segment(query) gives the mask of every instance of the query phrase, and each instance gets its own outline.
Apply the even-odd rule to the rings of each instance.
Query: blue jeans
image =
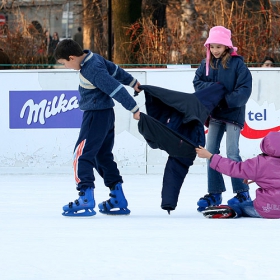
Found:
[[[254,207],[253,202],[254,201],[249,201],[251,202],[245,202],[237,204],[231,205],[230,207],[237,213],[237,217],[249,217],[258,218],[262,218],[259,214]]]
[[[241,128],[235,124],[227,123],[218,120],[210,119],[206,146],[210,153],[215,154],[220,154],[220,146],[223,136],[226,130],[226,151],[227,157],[233,160],[238,162],[242,160],[239,154],[239,140]],[[209,167],[209,159],[207,162],[208,188],[208,193],[221,193],[226,191],[225,185],[222,174]],[[233,193],[237,193],[250,190],[249,189],[248,185],[243,183],[243,179],[237,178],[231,178]]]

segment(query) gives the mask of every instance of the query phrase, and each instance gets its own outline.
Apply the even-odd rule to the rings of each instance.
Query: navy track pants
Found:
[[[73,163],[75,180],[78,190],[88,187],[94,187],[94,183],[95,179],[93,169],[94,167],[104,181],[105,186],[110,188],[114,186],[119,182],[123,182],[118,169],[112,152],[115,134],[114,128],[115,118],[114,111],[111,107],[111,109],[91,111],[85,111],[83,115],[83,119],[78,140],[75,146]]]

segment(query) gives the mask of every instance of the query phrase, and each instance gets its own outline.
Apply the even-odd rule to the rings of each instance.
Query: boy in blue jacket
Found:
[[[102,214],[115,215],[128,215],[131,211],[127,208],[128,204],[123,192],[122,187],[123,181],[113,157],[112,151],[114,143],[114,127],[115,117],[113,108],[114,106],[113,98],[122,104],[124,108],[132,112],[135,119],[139,119],[139,108],[133,98],[127,91],[123,85],[131,86],[135,91],[139,92],[140,83],[128,73],[113,63],[94,53],[88,50],[82,50],[79,44],[70,39],[65,39],[58,44],[54,54],[57,62],[62,64],[67,68],[80,71],[80,78],[79,91],[81,97],[79,103],[80,109],[84,111],[82,123],[79,136],[74,151],[74,159],[73,163],[75,180],[77,188],[79,192],[79,198],[63,207],[63,216],[92,216],[97,213],[94,211],[95,203],[94,195],[95,181],[93,170],[94,167],[103,179],[105,184],[110,190],[109,199],[99,204],[99,210]]]

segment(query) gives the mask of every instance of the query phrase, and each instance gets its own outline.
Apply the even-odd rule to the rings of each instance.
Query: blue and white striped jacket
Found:
[[[139,108],[134,99],[128,92],[123,85],[134,87],[137,81],[137,80],[124,70],[112,62],[105,59],[101,56],[88,50],[83,51],[88,54],[84,59],[81,64],[79,89],[80,95],[79,106],[82,111],[91,110],[101,110],[114,107],[114,103],[113,98],[123,105],[123,107],[133,113],[137,112]]]

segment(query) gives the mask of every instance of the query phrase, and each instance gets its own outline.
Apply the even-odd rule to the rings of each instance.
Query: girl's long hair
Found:
[[[227,48],[224,52],[221,57],[221,63],[223,68],[226,69],[228,68],[227,63],[231,57],[231,49],[229,48]],[[216,69],[217,69],[215,65],[214,64],[214,59],[215,59],[214,55],[210,52],[210,64],[211,68]]]

